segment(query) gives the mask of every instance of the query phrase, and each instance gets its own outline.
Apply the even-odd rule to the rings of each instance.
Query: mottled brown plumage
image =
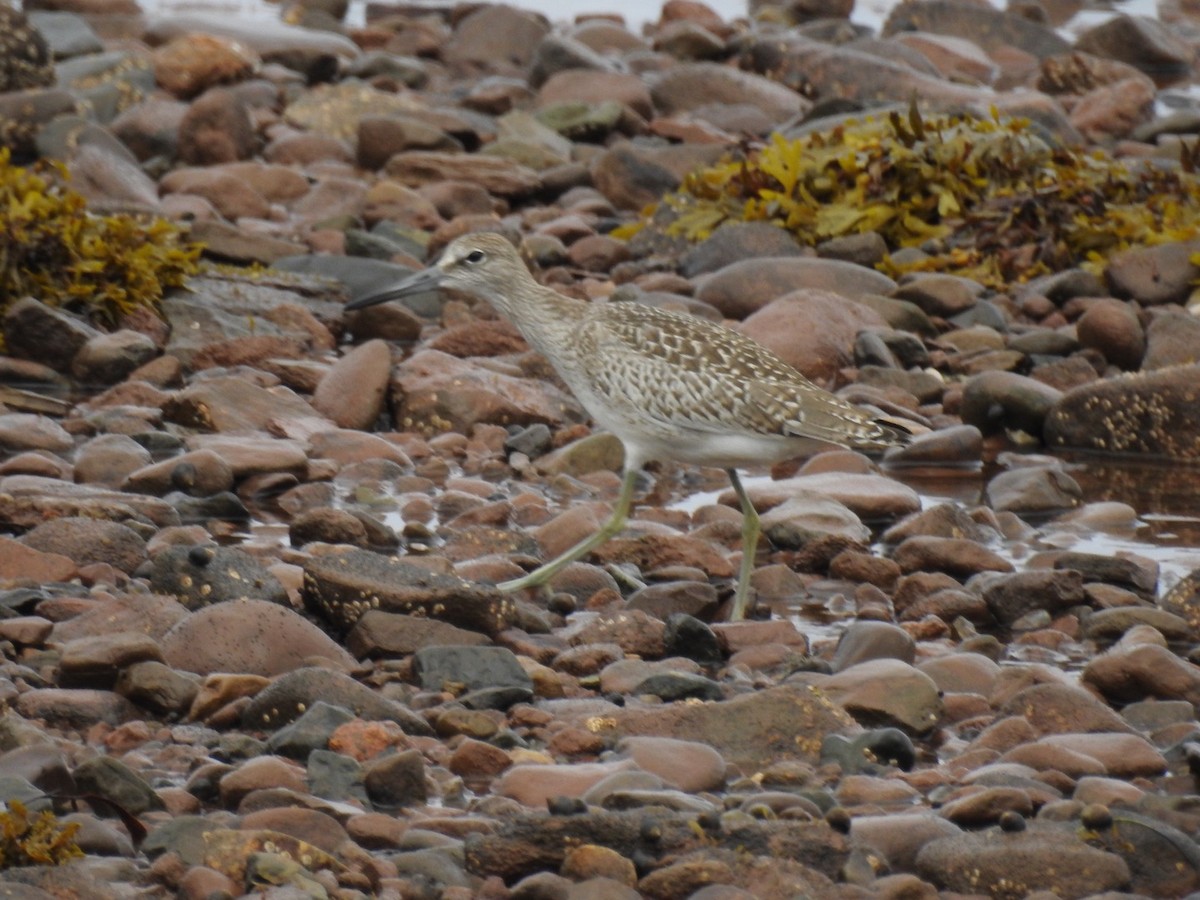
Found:
[[[565,296],[536,282],[511,244],[499,234],[471,234],[451,242],[438,264],[383,292],[355,301],[351,309],[445,286],[484,298],[516,325],[533,348],[544,354],[596,421],[619,437],[626,449],[625,478],[614,515],[597,534],[523,578],[500,585],[509,591],[540,584],[620,530],[627,514],[637,471],[650,460],[669,460],[724,468],[729,474],[745,515],[743,559],[732,615],[742,617],[758,534],[758,518],[735,472],[739,467],[776,462],[833,445],[876,451],[904,442],[905,431],[823,390],[765,348],[745,336],[711,322],[634,303],[590,303]]]

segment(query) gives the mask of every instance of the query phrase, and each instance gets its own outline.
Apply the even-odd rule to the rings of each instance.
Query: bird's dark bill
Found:
[[[442,272],[435,268],[430,268],[415,273],[384,289],[353,300],[343,308],[348,311],[361,309],[381,303],[430,292],[438,289],[442,279]]]

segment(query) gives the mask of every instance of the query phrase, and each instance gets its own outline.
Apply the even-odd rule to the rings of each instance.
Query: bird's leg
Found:
[[[731,621],[738,621],[744,619],[750,587],[750,578],[754,565],[760,529],[759,515],[744,488],[736,471],[731,468],[726,470],[734,490],[739,500],[744,517],[742,534],[743,540],[743,554],[738,576],[733,605],[730,617]]]
[[[619,496],[612,515],[598,531],[575,545],[557,557],[524,576],[498,584],[497,588],[503,592],[511,592],[543,584],[568,565],[582,557],[621,531],[626,521],[632,502],[632,496],[638,473],[638,468],[627,468],[623,475]]]

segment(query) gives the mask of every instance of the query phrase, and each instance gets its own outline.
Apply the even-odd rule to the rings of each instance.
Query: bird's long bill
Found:
[[[386,302],[438,290],[444,274],[437,267],[431,267],[412,274],[383,290],[355,299],[343,308],[347,311],[353,311]]]

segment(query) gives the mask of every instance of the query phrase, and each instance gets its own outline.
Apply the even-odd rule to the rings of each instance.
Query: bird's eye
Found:
[[[486,255],[480,250],[473,250],[464,257],[464,261],[470,264],[477,264],[483,261]]]

